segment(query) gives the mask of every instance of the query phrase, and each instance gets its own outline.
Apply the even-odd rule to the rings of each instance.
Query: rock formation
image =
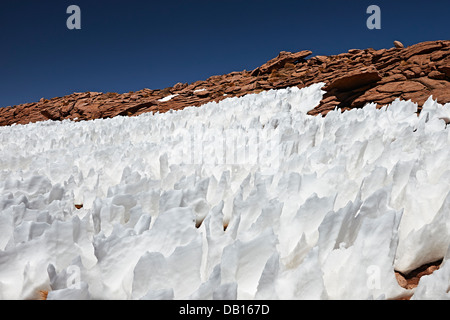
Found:
[[[325,96],[319,105],[309,113],[313,115],[324,114],[337,107],[343,110],[362,107],[369,102],[373,102],[380,106],[391,103],[397,98],[417,102],[420,108],[430,95],[440,103],[450,103],[450,40],[424,42],[402,48],[401,42],[396,41],[393,48],[377,50],[371,48],[363,50],[351,49],[346,53],[330,56],[314,56],[307,59],[313,53],[309,50],[292,53],[283,51],[278,56],[252,71],[232,72],[228,74],[212,76],[206,80],[192,83],[178,83],[173,86],[160,90],[145,89],[138,91],[121,94],[92,92],[76,93],[66,96],[10,107],[0,108],[0,125],[23,124],[51,119],[56,120],[70,119],[79,121],[100,118],[109,118],[117,116],[133,116],[148,112],[163,112],[180,109],[189,106],[198,106],[211,101],[218,101],[230,97],[237,97],[266,90],[297,86],[301,88],[319,82],[325,82]]]

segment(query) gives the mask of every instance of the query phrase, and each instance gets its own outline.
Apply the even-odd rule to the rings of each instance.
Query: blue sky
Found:
[[[288,0],[266,1],[207,0],[160,1],[76,0],[2,0],[0,4],[0,106],[8,106],[85,91],[120,92],[136,91],[144,88],[161,89],[182,81],[189,83],[215,75],[244,70],[252,70],[283,51],[312,50],[314,55],[328,55],[341,53],[353,48],[391,48],[394,40],[400,40],[406,45],[431,40],[449,39],[450,0],[419,1],[415,0],[378,1],[352,0],[318,1]],[[381,30],[370,30],[366,27],[367,7],[374,4],[381,8]],[[70,15],[66,13],[68,5],[78,5],[81,10],[81,30],[68,30],[65,24]]]

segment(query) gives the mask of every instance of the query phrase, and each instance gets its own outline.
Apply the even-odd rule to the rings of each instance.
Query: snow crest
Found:
[[[430,98],[418,118],[416,104],[399,100],[378,110],[374,104],[346,112],[332,111],[326,117],[306,115],[323,99],[322,83],[302,89],[294,88],[274,90],[166,113],[79,122],[44,122],[0,128],[0,299],[37,299],[40,290],[49,291],[48,299],[389,299],[411,294],[397,284],[394,270],[407,272],[423,264],[444,258],[441,269],[422,279],[412,298],[449,298],[450,192],[450,131],[445,121],[450,114],[450,105],[441,106]]]

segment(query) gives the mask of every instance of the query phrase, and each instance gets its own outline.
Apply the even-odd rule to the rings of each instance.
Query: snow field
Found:
[[[388,299],[413,294],[414,299],[449,299],[450,279],[448,257],[450,252],[450,132],[444,121],[450,117],[450,105],[441,106],[430,98],[418,118],[416,104],[399,100],[378,110],[372,103],[363,108],[344,112],[332,111],[326,117],[305,115],[323,99],[322,83],[304,89],[292,88],[264,92],[173,112],[81,122],[44,122],[0,128],[0,299],[37,299],[40,290],[49,290],[48,299]],[[413,293],[401,288],[395,278],[394,269],[405,273],[425,264],[443,258],[441,269],[423,278]]]

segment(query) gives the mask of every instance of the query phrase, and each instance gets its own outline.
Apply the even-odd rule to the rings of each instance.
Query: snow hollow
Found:
[[[418,117],[417,104],[400,100],[378,110],[373,104],[346,112],[332,111],[326,117],[306,115],[323,99],[322,83],[302,89],[292,88],[264,92],[173,112],[81,122],[44,122],[0,128],[0,299],[37,299],[41,291],[48,291],[48,299],[393,299],[413,294],[413,299],[448,299],[450,284],[450,130],[445,121],[450,118],[450,104],[441,106],[430,97]],[[440,269],[422,279],[414,291],[404,289],[397,283],[394,270],[406,273],[422,265],[443,258]]]

